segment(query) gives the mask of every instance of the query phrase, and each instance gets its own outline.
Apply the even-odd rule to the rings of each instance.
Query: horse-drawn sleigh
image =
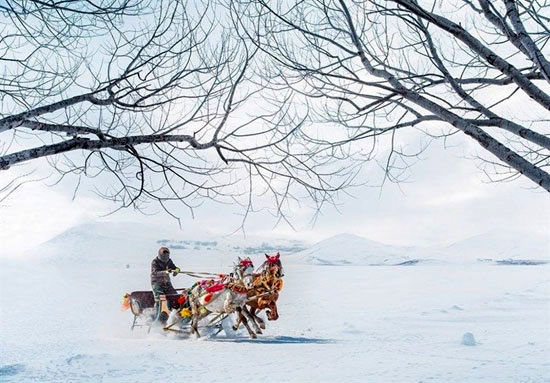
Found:
[[[194,334],[199,337],[199,329],[206,329],[212,337],[223,331],[236,331],[242,322],[251,338],[256,338],[265,328],[265,322],[257,314],[265,309],[268,320],[278,320],[277,301],[283,285],[283,271],[279,253],[273,256],[266,255],[266,259],[255,274],[251,258],[239,259],[231,274],[216,274],[181,271],[180,273],[199,278],[210,277],[197,282],[189,288],[177,289],[178,294],[160,294],[157,306],[152,291],[136,291],[123,295],[123,309],[130,309],[134,316],[131,328],[145,327],[150,331],[152,327],[157,326],[168,332],[173,332],[184,335]],[[233,326],[228,326],[231,314],[236,314],[236,320]]]

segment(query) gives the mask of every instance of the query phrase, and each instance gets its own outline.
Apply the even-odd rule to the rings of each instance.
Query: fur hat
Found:
[[[170,256],[170,252],[168,248],[163,246],[158,250],[158,257],[161,261],[166,262],[169,260]]]

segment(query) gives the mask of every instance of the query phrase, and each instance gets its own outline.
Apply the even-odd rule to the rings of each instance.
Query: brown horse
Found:
[[[270,256],[266,254],[266,260],[261,267],[262,271],[260,274],[255,274],[252,284],[252,288],[248,291],[248,298],[247,305],[243,308],[256,323],[263,329],[265,329],[265,323],[257,314],[262,310],[266,309],[267,318],[271,321],[277,320],[279,316],[276,303],[279,297],[279,293],[283,286],[283,270],[279,252],[274,256]],[[241,322],[239,317],[232,329],[237,330]]]

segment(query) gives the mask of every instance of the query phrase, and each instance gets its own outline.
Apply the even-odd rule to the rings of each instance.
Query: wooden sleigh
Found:
[[[159,297],[160,310],[155,310],[155,303],[154,296],[152,291],[135,291],[124,295],[122,305],[124,309],[130,309],[133,315],[133,319],[131,327],[132,332],[137,327],[147,327],[147,332],[149,332],[155,323],[163,324],[162,329],[167,332],[168,331],[186,335],[190,334],[190,321],[191,313],[187,304],[187,289],[175,289],[181,293],[175,294],[160,294]],[[223,330],[222,322],[228,315],[210,315],[206,324],[200,327],[213,329],[216,335]],[[184,314],[179,316],[173,323],[166,325],[166,321],[174,310]]]

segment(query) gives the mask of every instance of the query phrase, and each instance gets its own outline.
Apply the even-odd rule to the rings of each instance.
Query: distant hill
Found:
[[[530,233],[522,233],[507,231],[496,230],[470,237],[452,244],[441,249],[441,257],[456,262],[465,262],[480,261],[505,263],[502,261],[527,260],[541,260],[550,261],[550,235],[546,236]]]
[[[417,262],[419,260],[415,257],[420,254],[418,248],[393,246],[374,241],[358,236],[350,234],[340,234],[322,241],[303,251],[296,254],[290,258],[296,261],[310,264],[321,265],[394,265],[403,263],[408,264]]]
[[[550,263],[550,237],[533,234],[526,234],[511,232],[494,231],[464,239],[448,246],[424,248],[420,247],[404,247],[388,245],[351,234],[339,234],[315,244],[309,248],[290,257],[293,261],[315,265],[402,265],[456,263],[485,263],[517,265],[526,264],[541,264]]]
[[[75,262],[112,267],[139,265],[145,268],[155,255],[159,247],[164,245],[171,248],[174,259],[181,264],[219,267],[231,265],[237,257],[251,256],[257,265],[265,260],[263,254],[280,251],[285,262],[318,265],[408,265],[446,263],[456,263],[533,264],[550,263],[550,236],[499,231],[493,231],[468,238],[444,247],[406,247],[389,245],[351,234],[339,234],[310,246],[301,241],[250,236],[245,238],[238,235],[227,237],[190,229],[181,230],[167,229],[155,225],[131,222],[100,222],[96,221],[76,226],[29,251],[25,255],[52,263],[65,263]]]
[[[169,246],[176,263],[212,266],[231,265],[237,257],[252,256],[258,265],[265,260],[264,253],[274,253],[279,250],[283,256],[308,248],[302,241],[254,237],[244,238],[240,236],[224,237],[216,236],[211,233],[188,229],[180,230],[168,229],[155,225],[132,222],[107,222],[95,221],[76,226],[26,252],[26,256],[57,264],[75,262],[104,266],[137,265],[143,266],[149,264],[160,246]]]

